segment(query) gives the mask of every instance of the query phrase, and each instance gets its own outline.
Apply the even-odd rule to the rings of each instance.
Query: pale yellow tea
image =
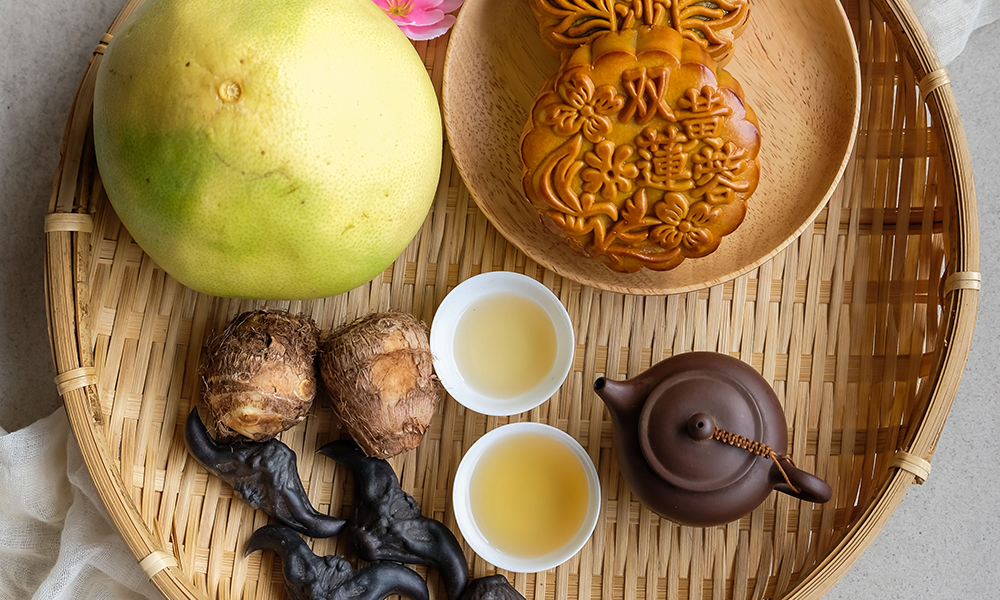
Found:
[[[473,518],[484,537],[502,553],[519,558],[535,558],[563,548],[579,533],[584,523],[588,506],[588,481],[582,464],[575,454],[562,443],[545,434],[529,432],[510,436],[498,442],[484,453],[477,463],[470,480],[470,502]]]
[[[549,375],[555,362],[557,346],[555,328],[545,310],[532,300],[515,294],[498,293],[486,296],[472,304],[459,319],[455,332],[455,346],[456,367],[467,384],[481,393],[496,398],[511,398],[527,392],[539,384]]]

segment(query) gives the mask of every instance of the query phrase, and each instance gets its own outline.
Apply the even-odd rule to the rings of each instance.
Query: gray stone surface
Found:
[[[925,485],[911,487],[899,508],[865,554],[825,597],[832,599],[1000,598],[1000,573],[995,562],[1000,553],[1000,419],[997,369],[1000,332],[1000,303],[994,292],[1000,276],[1000,219],[995,205],[1000,194],[1000,82],[1000,26],[1000,22],[976,32],[965,52],[948,67],[966,130],[975,173],[982,234],[983,289],[971,356],[957,398],[935,454],[931,477]],[[90,53],[119,8],[122,0],[0,0],[0,228],[0,428],[16,430],[51,412],[60,404],[54,388],[44,309],[42,219],[47,210],[66,115]]]

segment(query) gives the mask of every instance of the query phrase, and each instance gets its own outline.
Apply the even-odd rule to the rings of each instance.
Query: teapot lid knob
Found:
[[[704,413],[697,413],[688,420],[687,429],[689,435],[694,439],[700,441],[712,438],[716,430],[716,426],[712,417]]]

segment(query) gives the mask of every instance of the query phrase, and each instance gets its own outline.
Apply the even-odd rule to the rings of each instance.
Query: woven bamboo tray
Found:
[[[602,477],[603,516],[588,546],[568,563],[541,575],[505,573],[528,600],[639,600],[655,598],[818,598],[835,583],[879,532],[911,483],[923,480],[969,353],[978,297],[980,242],[968,150],[946,75],[908,5],[903,0],[843,0],[857,40],[864,88],[859,138],[842,183],[827,207],[797,241],[761,267],[728,283],[681,295],[646,297],[595,291],[541,269],[497,233],[472,201],[447,150],[437,199],[419,235],[399,259],[367,286],[320,301],[268,303],[312,316],[326,329],[376,309],[406,310],[430,322],[446,291],[478,272],[502,269],[526,273],[553,289],[572,315],[578,341],[573,372],[557,396],[519,419],[547,422],[569,432],[588,449]],[[268,553],[242,558],[246,538],[267,519],[232,498],[232,491],[188,457],[181,425],[198,394],[196,367],[205,338],[239,312],[262,303],[208,297],[186,289],[165,274],[136,246],[107,202],[95,167],[90,122],[94,77],[106,42],[139,1],[130,0],[95,50],[69,117],[46,230],[46,299],[57,384],[88,467],[117,528],[154,583],[170,598],[285,598],[277,560]],[[632,499],[615,463],[609,415],[590,389],[595,376],[631,377],[661,358],[691,350],[716,350],[740,357],[759,370],[777,391],[788,417],[790,451],[796,463],[831,482],[835,498],[817,506],[774,493],[750,515],[725,526],[703,529],[680,527],[659,518]],[[462,453],[484,432],[509,420],[475,414],[448,399],[420,448],[392,462],[426,515],[440,519],[456,531],[448,489]],[[313,504],[326,513],[345,515],[351,498],[345,472],[312,451],[340,434],[331,411],[320,405],[305,423],[282,436],[299,455],[299,469]],[[439,87],[447,39],[415,44]],[[351,553],[343,540],[316,540],[319,553]],[[494,568],[467,551],[474,577],[490,574]],[[429,576],[433,597],[443,598],[433,571]]]

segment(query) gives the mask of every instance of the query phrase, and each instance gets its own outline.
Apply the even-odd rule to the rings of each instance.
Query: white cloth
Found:
[[[911,0],[911,5],[928,35],[930,41],[943,64],[947,65],[961,53],[974,29],[990,24],[1000,18],[1000,0]]]
[[[163,600],[163,596],[149,581],[111,522],[85,465],[75,438],[71,435],[66,412],[61,409],[23,429],[8,434],[0,427],[0,600],[44,599],[49,600]]]
[[[65,411],[61,409],[22,430],[8,434],[0,427],[0,600],[112,600],[163,600],[162,594],[150,583],[110,521],[84,464],[76,440],[71,436]],[[912,0],[913,5],[943,63],[948,64],[961,52],[973,30],[1000,18],[1000,0]]]

